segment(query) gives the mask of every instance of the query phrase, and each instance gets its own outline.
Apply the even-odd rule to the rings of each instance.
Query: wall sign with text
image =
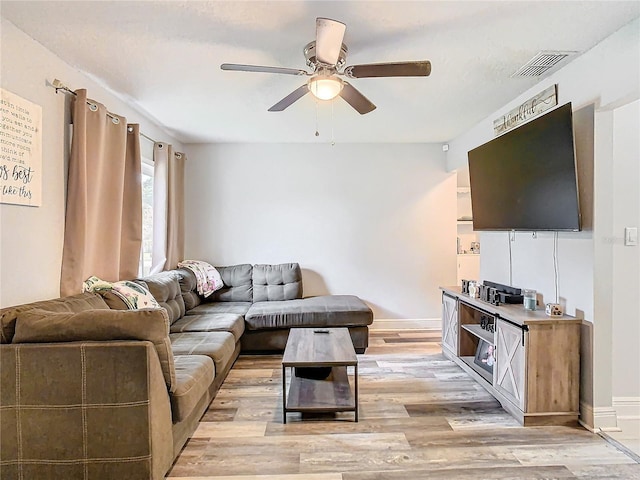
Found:
[[[6,90],[0,88],[0,112],[1,116],[0,131],[0,203],[34,206],[41,206],[42,174],[42,107],[33,103]]]
[[[558,104],[557,97],[557,85],[552,85],[537,95],[531,98],[502,116],[494,120],[494,134],[497,136],[527,121]]]

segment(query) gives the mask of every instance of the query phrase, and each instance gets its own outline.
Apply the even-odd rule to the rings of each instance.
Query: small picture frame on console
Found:
[[[495,350],[495,346],[492,344],[481,339],[480,339],[477,346],[475,358],[474,363],[491,374],[493,373],[493,367],[495,363],[495,358],[494,354]]]

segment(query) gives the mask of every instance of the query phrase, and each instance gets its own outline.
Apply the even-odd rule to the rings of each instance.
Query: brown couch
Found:
[[[293,263],[276,266],[239,265],[219,268],[226,286],[206,301],[196,293],[196,278],[189,270],[178,269],[135,280],[146,285],[163,309],[129,311],[117,297],[89,293],[0,309],[0,478],[77,479],[162,479],[195,429],[242,349],[246,351],[282,351],[290,327],[307,326],[348,326],[358,352],[367,346],[367,326],[374,319],[370,309],[356,297],[346,296],[301,298],[302,292],[299,266]]]

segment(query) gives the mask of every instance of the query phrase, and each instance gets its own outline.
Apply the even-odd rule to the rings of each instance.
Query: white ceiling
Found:
[[[640,1],[464,1],[171,1],[15,2],[2,0],[0,14],[71,65],[83,71],[151,117],[184,142],[326,142],[334,138],[336,142],[445,142],[451,140],[536,83],[541,78],[510,78],[514,72],[541,50],[577,51],[577,57],[640,14]],[[432,64],[431,77],[354,79],[349,81],[379,107],[374,112],[361,116],[341,99],[317,104],[309,94],[282,112],[267,112],[268,108],[306,82],[302,76],[220,71],[220,63],[241,63],[306,69],[302,48],[315,38],[315,17],[330,17],[348,24],[344,42],[350,49],[346,65],[428,59]]]

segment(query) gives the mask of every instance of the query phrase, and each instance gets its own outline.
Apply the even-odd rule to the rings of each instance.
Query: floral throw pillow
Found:
[[[119,297],[126,305],[129,310],[135,310],[147,308],[162,308],[149,291],[141,285],[131,281],[121,281],[113,283],[102,280],[97,277],[93,276],[87,279],[83,285],[83,291],[94,292],[103,295],[109,291]]]
[[[206,298],[224,286],[220,273],[211,265],[203,261],[195,260],[184,260],[178,263],[178,267],[187,268],[193,272],[196,278],[198,294]]]

